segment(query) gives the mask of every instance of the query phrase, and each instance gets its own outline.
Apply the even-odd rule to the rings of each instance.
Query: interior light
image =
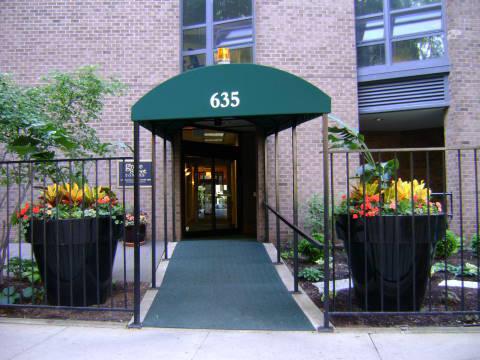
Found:
[[[217,51],[217,63],[220,64],[230,64],[230,49],[228,48],[218,48]]]

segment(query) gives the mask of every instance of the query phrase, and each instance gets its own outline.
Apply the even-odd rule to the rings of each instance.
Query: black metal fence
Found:
[[[265,203],[266,210],[275,217],[278,261],[282,247],[279,223],[283,223],[297,235],[289,245],[294,281],[294,291],[299,291],[299,269],[301,265],[298,236],[324,253],[322,302],[325,318],[324,327],[328,327],[331,315],[347,316],[352,315],[372,316],[383,315],[455,315],[480,314],[480,279],[478,149],[417,148],[372,150],[370,159],[361,151],[328,151],[328,192],[323,195],[328,201],[324,215],[323,243],[288,220],[275,208]],[[369,178],[372,162],[383,167]]]
[[[133,312],[135,302],[133,291],[132,274],[138,272],[138,264],[128,264],[125,239],[126,212],[127,204],[133,204],[133,190],[127,187],[125,174],[120,178],[117,169],[132,158],[126,157],[66,159],[42,161],[0,161],[0,209],[1,213],[0,232],[0,308],[37,308],[75,310]]]
[[[377,164],[388,161],[400,163],[388,178],[379,181],[373,186],[366,181],[359,181],[358,177],[369,165],[363,152],[350,152],[338,151],[330,153],[330,201],[331,255],[328,260],[331,277],[325,279],[325,288],[330,299],[330,306],[324,310],[337,315],[411,313],[417,315],[476,313],[480,312],[479,267],[479,218],[478,149],[421,148],[417,149],[388,149],[371,151]]]

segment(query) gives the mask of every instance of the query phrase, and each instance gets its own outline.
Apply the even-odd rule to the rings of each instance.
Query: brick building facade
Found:
[[[411,72],[379,77],[366,76],[358,71],[355,0],[327,1],[257,0],[253,2],[254,62],[288,71],[309,81],[332,97],[332,112],[349,124],[365,132],[372,147],[479,146],[480,124],[476,118],[479,110],[480,82],[478,71],[480,29],[479,4],[476,0],[462,1],[445,0],[442,9],[446,24],[444,31],[448,44],[449,65],[427,76],[448,76],[448,104],[436,105],[434,127],[392,129],[364,126],[388,111],[362,112],[359,108],[359,89],[390,80],[412,79],[415,75]],[[42,75],[54,70],[69,71],[86,64],[97,64],[104,75],[117,77],[129,87],[124,96],[109,100],[101,121],[95,124],[101,138],[109,141],[113,139],[132,144],[131,106],[153,87],[182,71],[182,2],[178,0],[144,1],[54,1],[0,0],[0,71],[11,73],[21,84],[36,84]],[[299,203],[304,205],[313,193],[320,193],[322,188],[321,123],[318,119],[298,126]],[[280,178],[281,212],[292,217],[291,150],[290,129],[280,133]],[[263,238],[264,213],[261,205],[264,193],[262,144],[258,141],[256,192],[257,213],[256,224],[258,240]],[[471,159],[465,159],[466,188],[464,206],[471,208],[475,194],[472,187],[473,165]],[[182,233],[182,194],[179,182],[175,184],[175,228],[178,239]],[[145,130],[142,134],[142,158],[150,158],[150,136]],[[448,174],[448,189],[458,192],[458,175],[451,170]],[[269,152],[268,173],[273,174],[273,137],[267,141]],[[172,189],[172,167],[170,145],[168,143],[168,190]],[[142,190],[142,207],[148,212],[150,203],[148,190]],[[174,172],[180,176],[184,168],[178,155],[174,160]],[[274,203],[273,178],[268,178],[269,201]],[[465,222],[472,228],[475,219],[471,212],[465,211]],[[159,189],[163,184],[163,170],[159,166],[156,179]],[[161,205],[158,209],[158,229],[164,229]],[[345,188],[345,173],[342,178],[335,179],[337,189]],[[168,213],[169,239],[172,234],[172,212],[170,208]],[[163,155],[163,145],[160,141],[157,146],[158,160]],[[181,138],[177,137],[172,145],[179,151]],[[456,169],[455,159],[448,158],[449,168]],[[157,204],[163,204],[163,193],[158,191]],[[300,207],[300,223],[304,217],[305,207]],[[335,167],[344,168],[344,163],[340,160]],[[402,110],[394,109],[401,120]],[[270,225],[272,240],[274,225],[272,221]],[[422,113],[409,113],[418,117]],[[407,146],[404,137],[410,140]]]

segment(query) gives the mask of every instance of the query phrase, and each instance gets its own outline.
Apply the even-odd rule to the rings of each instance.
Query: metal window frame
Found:
[[[216,49],[214,42],[214,26],[224,24],[245,20],[251,20],[252,24],[252,41],[240,44],[230,47],[230,49],[238,49],[252,47],[252,60],[255,64],[256,57],[255,36],[256,36],[255,15],[256,13],[255,8],[256,0],[250,0],[252,5],[252,16],[245,16],[224,20],[214,21],[213,16],[213,0],[205,0],[206,4],[205,8],[206,10],[205,23],[183,26],[183,0],[180,0],[180,51],[179,66],[180,72],[183,72],[183,57],[190,55],[194,55],[205,54],[206,60],[205,66],[214,65],[214,52]],[[206,46],[205,48],[186,51],[183,50],[183,31],[197,28],[201,28],[204,27],[206,31]]]
[[[435,73],[448,73],[450,69],[450,65],[448,53],[448,46],[445,13],[445,0],[441,0],[439,3],[407,8],[403,9],[392,10],[390,6],[390,0],[383,0],[383,12],[364,15],[356,16],[356,28],[358,20],[365,20],[377,18],[383,15],[384,27],[384,39],[364,42],[356,41],[357,48],[373,45],[384,44],[385,48],[385,64],[379,65],[357,67],[358,82],[408,76],[414,76]],[[443,36],[445,53],[442,57],[425,60],[415,60],[396,63],[393,62],[393,43],[400,41],[439,35]],[[413,34],[398,36],[393,37],[393,24],[392,17],[400,14],[417,13],[433,9],[440,9],[441,13],[441,22],[442,26],[441,30],[429,31]],[[355,32],[357,35],[357,27]]]

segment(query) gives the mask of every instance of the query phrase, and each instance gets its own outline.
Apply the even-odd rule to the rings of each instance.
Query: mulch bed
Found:
[[[450,314],[434,315],[409,315],[400,313],[396,315],[361,315],[362,310],[351,288],[350,295],[348,290],[339,291],[335,297],[330,299],[330,310],[331,322],[336,326],[368,326],[375,327],[398,326],[480,326],[480,317],[476,315],[454,315]],[[462,289],[449,287],[447,294],[444,288],[437,285],[444,280],[461,279],[450,273],[438,272],[432,276],[430,293],[428,288],[421,311],[458,311],[462,310]],[[342,246],[338,245],[335,249],[335,279],[346,279],[349,275],[347,256]],[[317,288],[311,282],[300,280],[300,285],[318,307],[323,310],[323,299]],[[464,302],[464,309],[468,311],[474,311],[478,309],[477,289],[464,288],[463,298]],[[464,265],[467,261],[477,266],[477,259],[474,253],[468,250],[464,250]],[[448,259],[448,264],[461,265],[461,255],[457,253]],[[318,267],[318,265],[304,261],[299,261],[299,272],[308,267]],[[344,312],[358,312],[358,314],[346,315],[335,315],[333,311]],[[289,267],[293,269],[293,259],[284,260]],[[475,281],[477,277],[464,277],[464,281]],[[434,263],[444,261],[435,258]]]
[[[92,311],[70,310],[57,309],[54,307],[50,308],[0,308],[0,318],[23,318],[50,319],[73,320],[105,321],[114,322],[125,323],[129,322],[132,316],[132,312],[106,311]],[[126,297],[126,303],[128,308],[133,308],[133,283],[126,283],[126,291],[124,291],[123,283],[114,285],[111,299],[110,297],[106,302],[99,307],[111,307],[113,302],[113,307],[118,308],[125,308],[125,295]],[[141,299],[149,287],[149,283],[141,283]]]

